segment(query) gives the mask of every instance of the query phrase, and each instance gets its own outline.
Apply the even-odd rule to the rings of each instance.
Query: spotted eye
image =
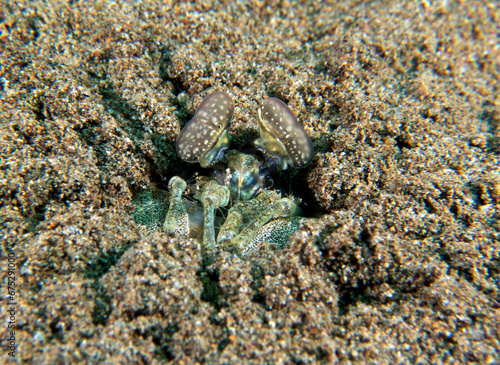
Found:
[[[199,162],[202,167],[208,167],[213,165],[221,158],[224,151],[230,143],[230,136],[227,134],[234,111],[234,104],[230,96],[223,92],[214,92],[206,97],[202,102],[196,111],[192,120],[187,123],[177,138],[176,148],[178,156],[185,161],[190,162]]]
[[[314,150],[310,138],[304,130],[299,124],[295,116],[288,106],[280,100],[276,98],[267,98],[262,103],[259,110],[260,138],[255,141],[256,147],[269,155],[278,159],[282,169],[286,169],[289,165],[293,167],[298,167],[303,166],[310,162],[313,156]]]

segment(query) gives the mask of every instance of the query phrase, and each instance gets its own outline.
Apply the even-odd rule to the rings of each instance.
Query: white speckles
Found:
[[[272,131],[272,135],[261,136],[261,139],[266,139],[265,142],[256,141],[256,144],[265,149],[271,154],[279,154],[279,157],[284,161],[283,168],[288,164],[292,166],[302,166],[308,163],[312,157],[313,153],[312,143],[306,133],[297,121],[296,117],[286,104],[280,100],[275,98],[269,98],[264,100],[261,106],[261,114],[260,123],[264,125],[265,129]]]
[[[193,118],[183,129],[179,135],[177,141],[177,151],[179,156],[186,161],[193,162],[203,160],[215,147],[222,148],[223,146],[218,145],[219,140],[226,133],[224,133],[229,127],[229,123],[233,115],[234,109],[234,105],[229,95],[222,92],[216,92],[207,96],[202,102],[198,108]],[[219,154],[214,153],[214,158]],[[204,163],[211,163],[209,161]]]

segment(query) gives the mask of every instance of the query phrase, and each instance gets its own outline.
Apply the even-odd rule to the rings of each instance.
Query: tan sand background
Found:
[[[17,362],[29,364],[69,364],[248,363],[263,364],[339,363],[408,364],[449,363],[500,364],[500,286],[500,95],[500,8],[497,1],[391,1],[297,2],[281,1],[181,3],[150,1],[1,1],[0,148],[1,292],[2,340],[6,337],[6,253],[14,248],[18,283]],[[150,187],[164,188],[172,175],[190,176],[201,169],[185,164],[175,156],[175,138],[201,101],[211,90],[225,90],[237,103],[232,133],[240,145],[257,137],[256,108],[267,95],[282,98],[292,109],[312,139],[317,154],[310,166],[275,177],[279,181],[292,180],[289,193],[303,200],[310,212],[325,214],[318,222],[311,221],[293,236],[288,248],[245,261],[223,250],[210,260],[201,256],[199,243],[143,229],[130,218],[132,194]],[[13,361],[2,347],[0,363]]]

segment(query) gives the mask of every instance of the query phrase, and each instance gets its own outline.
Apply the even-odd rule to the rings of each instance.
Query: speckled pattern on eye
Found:
[[[177,138],[176,148],[178,156],[185,161],[190,162],[199,162],[202,167],[208,167],[214,164],[221,156],[224,150],[228,146],[230,139],[227,133],[234,110],[234,104],[230,96],[223,92],[214,92],[206,97],[202,102],[196,111],[192,120],[187,123]]]
[[[266,152],[281,159],[282,169],[286,169],[288,165],[295,167],[303,166],[310,162],[313,156],[314,152],[311,140],[305,131],[299,124],[294,114],[286,104],[277,98],[267,98],[262,103],[259,109],[260,138],[255,141],[255,145]]]

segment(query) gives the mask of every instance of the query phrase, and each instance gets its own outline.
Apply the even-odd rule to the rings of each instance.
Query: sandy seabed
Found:
[[[202,2],[116,1],[2,1],[0,9],[0,131],[1,317],[2,363],[49,364],[142,364],[251,363],[258,364],[353,363],[392,364],[500,364],[500,92],[500,6],[494,1],[386,1],[302,2],[274,1]],[[316,152],[312,163],[300,170],[288,170],[274,177],[277,185],[303,202],[305,212],[322,218],[305,223],[284,250],[264,252],[248,261],[223,250],[210,257],[202,254],[198,242],[143,228],[130,218],[133,195],[147,188],[165,189],[169,178],[177,174],[187,179],[201,169],[181,161],[175,154],[175,138],[205,96],[216,89],[228,92],[237,104],[231,133],[239,146],[257,137],[256,107],[267,96],[279,97],[290,106],[311,138]],[[15,358],[7,350],[10,278],[15,277]],[[15,252],[12,269],[7,258]]]

